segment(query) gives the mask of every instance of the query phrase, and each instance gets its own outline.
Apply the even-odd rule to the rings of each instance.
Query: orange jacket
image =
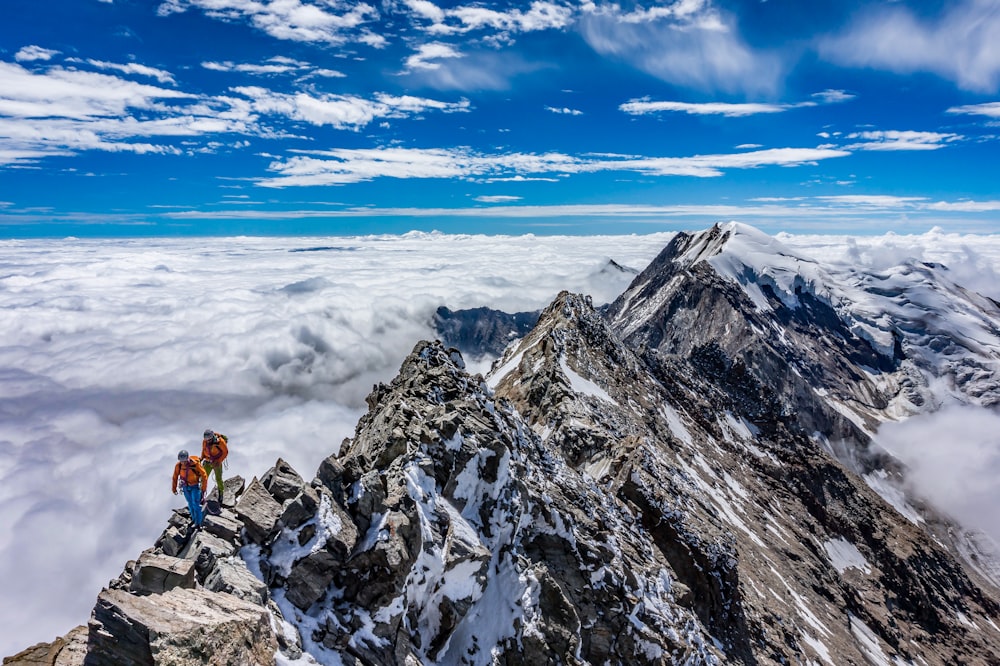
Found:
[[[176,492],[179,477],[185,486],[192,486],[196,485],[200,482],[203,495],[207,489],[208,476],[199,461],[198,457],[193,456],[187,461],[178,461],[175,466],[172,481],[172,492]]]
[[[214,464],[218,464],[225,460],[228,455],[228,448],[227,444],[228,438],[224,435],[216,433],[215,441],[211,442],[203,438],[201,458],[207,462]]]

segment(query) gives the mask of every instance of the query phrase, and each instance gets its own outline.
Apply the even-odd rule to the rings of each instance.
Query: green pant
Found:
[[[202,464],[203,468],[210,477],[214,470],[214,473],[218,489],[219,501],[221,503],[223,499],[224,487],[222,476],[223,462],[213,463],[203,459]]]

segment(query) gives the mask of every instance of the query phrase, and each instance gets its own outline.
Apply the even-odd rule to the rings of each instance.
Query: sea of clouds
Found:
[[[512,312],[544,308],[561,289],[592,294],[596,303],[611,301],[633,276],[604,270],[609,259],[640,270],[667,244],[672,234],[595,237],[493,237],[413,233],[405,236],[124,240],[0,240],[0,542],[0,655],[10,655],[35,642],[49,640],[86,621],[98,591],[162,532],[171,508],[184,506],[183,498],[170,494],[170,477],[178,449],[199,450],[200,432],[210,427],[231,437],[230,474],[261,475],[281,456],[306,477],[351,434],[374,382],[390,380],[417,340],[435,337],[431,319],[438,305],[456,309],[487,306]],[[995,508],[1000,465],[994,413],[974,409],[975,418],[956,416],[974,431],[967,433],[922,415],[923,432],[892,432],[891,449],[924,474],[928,495],[975,490],[975,498],[941,505],[974,526],[1000,529],[977,519],[986,500]],[[872,267],[911,257],[953,265],[956,278],[999,300],[1000,237],[969,238],[933,232],[920,236],[841,237],[780,235],[782,241],[823,261],[854,263]],[[485,370],[489,359],[470,364],[472,370]],[[941,452],[961,450],[964,461]]]
[[[170,478],[179,448],[200,452],[200,433],[210,427],[231,437],[230,474],[261,475],[282,456],[306,478],[352,433],[374,383],[391,379],[418,340],[435,337],[431,318],[439,305],[455,309],[488,306],[512,312],[542,309],[563,289],[592,294],[597,302],[611,301],[633,278],[627,273],[603,271],[609,259],[640,270],[666,245],[672,234],[608,237],[502,237],[413,234],[402,236],[350,238],[247,238],[139,240],[0,240],[0,546],[0,655],[10,655],[37,641],[48,641],[87,620],[98,591],[162,532],[171,508],[185,506],[182,497],[170,494]]]

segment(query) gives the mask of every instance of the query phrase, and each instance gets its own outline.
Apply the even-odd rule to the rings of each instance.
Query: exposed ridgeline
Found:
[[[968,340],[943,328],[920,338],[900,316],[866,316],[839,278],[804,280],[765,264],[805,261],[770,246],[771,260],[755,253],[772,241],[747,228],[729,224],[695,236],[680,235],[613,305],[597,312],[586,298],[564,293],[543,311],[534,330],[506,351],[487,378],[467,373],[459,353],[439,343],[419,342],[391,383],[375,386],[355,433],[308,483],[282,461],[259,480],[231,483],[237,506],[207,520],[206,529],[188,540],[186,511],[176,512],[163,536],[100,595],[89,624],[51,645],[35,646],[14,662],[25,664],[645,664],[1000,664],[999,590],[957,558],[908,504],[905,517],[871,488],[881,459],[860,456],[875,423],[932,399],[928,378],[980,366],[950,390],[988,404],[991,378],[979,348],[957,344],[947,360],[922,351],[926,340]],[[984,322],[1000,320],[987,302],[972,298]]]

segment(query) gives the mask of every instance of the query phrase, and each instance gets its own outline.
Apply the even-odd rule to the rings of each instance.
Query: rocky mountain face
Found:
[[[950,392],[987,405],[991,397],[988,325],[1000,321],[991,302],[971,296],[961,305],[986,327],[957,332],[940,321],[917,332],[913,318],[875,316],[877,298],[917,301],[908,281],[864,299],[862,288],[786,252],[752,229],[731,225],[694,235],[679,235],[616,302],[597,310],[586,297],[563,293],[542,313],[533,329],[506,350],[487,377],[467,373],[460,353],[437,342],[419,342],[391,383],[375,386],[354,435],[307,481],[280,459],[261,479],[229,481],[223,509],[192,535],[185,511],[175,512],[162,536],[100,594],[88,625],[11,659],[18,664],[910,664],[1000,664],[1000,591],[929,526],[948,523],[919,504],[899,511],[871,481],[900,473],[885,456],[868,454],[869,434],[878,422],[928,403],[932,377],[952,376]]]
[[[487,307],[459,310],[451,310],[443,305],[437,309],[433,318],[433,324],[438,337],[447,344],[458,349],[466,358],[499,357],[511,342],[526,335],[538,321],[539,312],[525,312],[510,314]]]

